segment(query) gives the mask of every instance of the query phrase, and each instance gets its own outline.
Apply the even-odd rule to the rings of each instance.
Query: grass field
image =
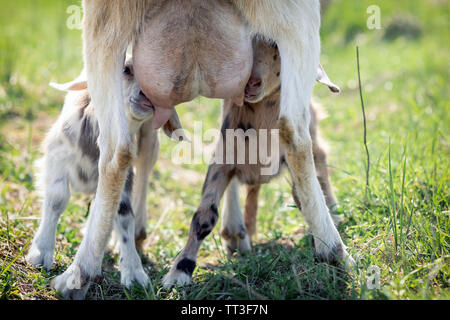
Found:
[[[218,226],[201,247],[197,268],[191,286],[167,292],[159,283],[187,238],[190,221],[200,201],[201,185],[207,168],[206,164],[177,166],[171,163],[171,152],[175,144],[162,135],[162,152],[154,176],[150,179],[148,232],[151,240],[142,257],[153,284],[145,289],[136,286],[128,291],[121,286],[116,254],[108,253],[104,260],[104,281],[92,285],[87,298],[96,299],[449,299],[450,251],[449,186],[450,60],[450,5],[448,0],[397,0],[335,0],[325,15],[322,28],[323,50],[321,61],[333,81],[342,87],[340,96],[331,95],[325,88],[315,88],[315,99],[322,104],[329,116],[321,122],[321,130],[330,147],[329,163],[332,169],[332,181],[339,203],[339,212],[345,219],[339,230],[353,257],[358,257],[358,269],[350,274],[315,260],[311,236],[290,195],[289,179],[286,175],[264,187],[261,195],[257,235],[252,253],[228,259],[221,244]],[[81,31],[66,28],[67,7],[80,1],[20,0],[16,2],[0,0],[0,178],[0,299],[56,299],[55,293],[49,289],[49,281],[68,267],[81,241],[89,196],[74,196],[59,224],[54,268],[49,272],[29,267],[23,259],[39,221],[41,205],[34,186],[34,162],[41,154],[38,146],[62,107],[63,95],[47,86],[50,81],[70,81],[81,71]],[[177,108],[184,126],[191,131],[193,120],[202,120],[204,129],[219,128],[220,102],[201,98]],[[359,46],[363,93],[367,116],[367,131],[370,165],[369,187],[366,194],[366,157],[363,141],[363,124],[356,64],[356,45]],[[381,30],[369,30],[366,25],[368,6],[376,4],[381,8]],[[367,285],[375,266],[380,270],[380,289],[374,289]]]

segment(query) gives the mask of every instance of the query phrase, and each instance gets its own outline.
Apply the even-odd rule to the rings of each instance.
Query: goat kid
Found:
[[[36,266],[41,266],[48,270],[52,267],[57,223],[68,203],[71,191],[94,194],[97,189],[99,152],[97,141],[99,133],[98,123],[94,113],[84,73],[71,83],[62,85],[50,84],[55,88],[69,92],[66,97],[62,113],[49,132],[44,142],[44,157],[38,161],[38,185],[43,197],[43,210],[42,219],[27,256],[28,262]],[[127,169],[127,179],[121,194],[121,200],[114,224],[119,244],[121,279],[122,284],[129,287],[134,280],[143,285],[147,284],[148,278],[142,267],[141,261],[136,249],[135,241],[138,247],[146,237],[145,229],[147,220],[146,200],[149,176],[159,154],[159,143],[157,131],[153,129],[153,106],[142,92],[135,78],[131,59],[128,59],[123,70],[122,81],[124,92],[124,103],[131,136],[137,141],[138,147],[137,157],[135,161],[136,177],[131,166]],[[163,128],[166,134],[180,139],[184,138],[177,114],[175,112]],[[81,279],[81,287],[90,279]]]
[[[223,119],[221,131],[221,139],[218,143],[203,186],[201,203],[192,220],[190,233],[186,246],[178,256],[173,266],[162,282],[167,286],[175,284],[182,285],[188,283],[196,265],[197,252],[203,240],[212,230],[218,220],[219,213],[217,209],[225,190],[227,190],[222,211],[221,233],[227,252],[230,256],[237,250],[243,252],[251,250],[251,238],[256,230],[257,201],[261,184],[267,183],[279,174],[281,169],[286,166],[286,151],[284,147],[272,142],[280,113],[281,85],[280,77],[281,61],[277,45],[256,37],[253,42],[253,65],[251,75],[245,89],[244,107],[240,107],[231,99],[224,99],[223,104]],[[310,103],[311,118],[309,128],[312,141],[314,161],[318,178],[328,206],[331,210],[337,205],[328,174],[326,152],[318,134],[318,105]],[[332,92],[340,92],[339,87],[332,83],[321,66],[319,66],[317,81],[328,86]],[[239,182],[247,185],[247,195],[244,218],[240,207]],[[293,189],[293,196],[298,207],[301,208],[301,202]],[[340,222],[337,216],[331,215],[336,225]],[[262,137],[261,129],[265,129],[266,136]],[[262,158],[266,156],[270,158],[270,163]],[[331,258],[340,259],[339,253]]]
[[[245,91],[245,108],[236,108],[236,105],[228,100],[224,101],[224,115],[228,117],[228,123],[223,125],[234,130],[241,129],[254,129],[257,134],[256,138],[260,140],[258,133],[260,129],[266,128],[271,132],[276,128],[276,124],[280,110],[280,64],[279,51],[275,44],[271,44],[261,39],[256,39],[254,46],[254,58],[252,74]],[[282,146],[278,152],[281,158],[271,160],[277,162],[275,167],[280,168],[273,175],[261,176],[261,165],[245,164],[237,167],[225,192],[225,199],[222,209],[221,235],[227,252],[230,257],[235,251],[244,252],[251,250],[251,241],[256,232],[256,226],[258,206],[258,197],[261,185],[276,176],[286,165],[285,155]],[[329,177],[326,148],[326,144],[320,136],[318,129],[319,120],[324,116],[319,104],[311,101],[310,108],[311,118],[309,128],[312,141],[314,161],[318,179],[328,207],[331,213],[335,212],[337,201]],[[320,64],[318,71],[317,82],[329,87],[330,91],[336,93],[340,92],[340,88],[331,81]],[[243,214],[240,206],[239,187],[240,183],[245,184],[247,193]],[[301,204],[295,192],[291,192],[297,207],[301,210]],[[332,218],[336,226],[340,223],[340,216],[332,214]],[[214,190],[204,190],[204,193],[214,192]],[[205,180],[205,188],[209,189],[209,186]],[[247,142],[244,148],[250,148]],[[266,147],[269,149],[269,140]],[[256,155],[262,155],[258,151]]]

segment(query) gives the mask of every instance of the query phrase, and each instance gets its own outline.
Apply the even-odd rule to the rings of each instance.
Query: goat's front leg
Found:
[[[87,231],[73,262],[66,272],[54,279],[53,286],[64,298],[83,299],[89,287],[90,281],[101,274],[101,263],[119,206],[120,198],[126,177],[127,169],[130,165],[133,157],[134,148],[126,119],[123,101],[121,76],[126,49],[134,31],[135,24],[126,23],[117,17],[116,7],[103,4],[101,0],[83,1],[84,9],[84,21],[83,31],[85,66],[87,73],[89,89],[96,117],[98,121],[100,134],[98,141],[100,152],[98,185],[96,194],[88,221]]]
[[[246,229],[240,203],[239,192],[239,181],[235,177],[231,182],[226,191],[222,211],[222,221],[221,225],[222,227],[221,232],[222,240],[225,246],[228,256],[232,256],[235,251],[246,252],[251,250],[250,238],[246,231]]]
[[[196,260],[199,248],[202,242],[212,231],[218,220],[218,207],[221,198],[230,180],[230,174],[227,170],[225,165],[210,165],[203,189],[202,198],[201,203],[192,220],[190,228],[189,237],[186,245],[177,257],[173,265],[168,273],[163,280],[163,285],[167,288],[176,285],[182,286],[189,283],[196,265]]]

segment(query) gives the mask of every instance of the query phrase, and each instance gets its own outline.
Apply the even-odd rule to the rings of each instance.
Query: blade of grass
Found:
[[[397,219],[396,215],[395,196],[395,192],[393,182],[392,170],[391,155],[391,141],[389,136],[389,142],[388,163],[389,182],[390,190],[390,198],[391,202],[389,210],[393,218],[393,230],[395,242],[395,249],[397,250],[398,237],[397,232]]]
[[[366,154],[367,163],[366,170],[366,183],[365,196],[365,200],[367,203],[369,190],[370,168],[370,155],[367,143],[367,126],[365,108],[363,96],[362,92],[362,88],[360,70],[359,49],[358,45],[356,48],[357,56],[357,65],[358,77],[359,89],[361,104],[362,111],[363,115],[364,135],[364,143]]]

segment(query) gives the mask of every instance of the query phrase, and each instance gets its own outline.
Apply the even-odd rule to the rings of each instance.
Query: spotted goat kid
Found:
[[[43,267],[48,270],[52,267],[57,224],[60,216],[67,206],[71,191],[94,194],[97,190],[99,151],[97,143],[99,132],[98,124],[88,90],[84,73],[72,82],[64,85],[50,84],[57,89],[68,91],[62,112],[58,119],[49,132],[43,144],[44,156],[37,162],[38,172],[38,186],[43,198],[43,208],[42,219],[27,256],[27,261],[33,265]],[[121,195],[121,203],[114,224],[120,255],[121,283],[129,287],[132,281],[136,281],[145,285],[149,279],[144,271],[135,246],[140,245],[146,236],[145,229],[147,218],[146,200],[149,176],[159,154],[159,143],[157,131],[153,129],[153,119],[154,109],[152,104],[142,92],[135,78],[130,57],[125,63],[122,81],[127,120],[131,135],[138,145],[137,155],[133,163],[136,175],[135,182],[133,167],[128,168],[126,182]],[[171,137],[184,138],[176,111],[164,126],[165,133]]]
[[[267,183],[279,174],[280,170],[287,165],[285,158],[287,149],[278,143],[272,144],[272,132],[279,127],[280,101],[280,91],[281,87],[280,74],[281,64],[279,51],[276,45],[256,38],[253,42],[254,56],[252,73],[245,90],[244,106],[240,107],[230,99],[224,100],[223,111],[222,136],[218,144],[204,183],[201,203],[193,218],[187,243],[163,281],[165,286],[182,285],[189,282],[196,265],[196,259],[199,248],[203,240],[212,230],[219,218],[218,206],[225,190],[227,190],[222,211],[222,239],[229,255],[238,250],[242,252],[251,250],[251,237],[255,234],[258,196],[261,185]],[[327,156],[317,130],[319,112],[319,105],[310,103],[311,118],[309,130],[311,135],[316,173],[329,208],[335,207],[336,201],[329,179],[327,164]],[[332,83],[321,66],[319,66],[317,81],[328,86],[332,92],[339,92],[339,87]],[[245,206],[245,219],[240,206],[239,183],[247,184],[247,196]],[[266,140],[262,140],[260,129],[267,129]],[[293,189],[294,200],[300,209],[300,202]],[[337,224],[339,219],[333,215],[329,220]],[[267,146],[266,152],[261,153],[261,148]],[[233,147],[229,147],[229,141],[233,141]],[[263,158],[262,154],[267,155],[270,160]],[[280,128],[280,136],[284,133]],[[292,173],[295,168],[289,168]],[[251,157],[258,157],[251,161]]]

